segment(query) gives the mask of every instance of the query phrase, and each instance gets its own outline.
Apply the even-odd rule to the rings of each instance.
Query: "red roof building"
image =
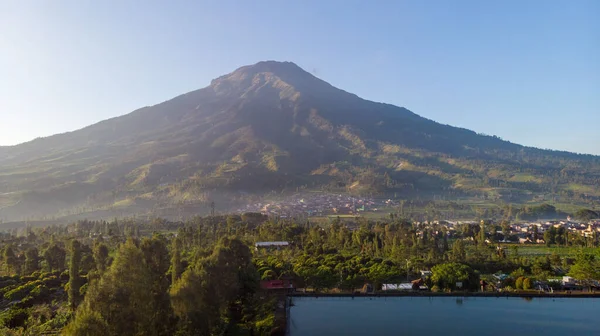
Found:
[[[268,290],[294,289],[295,288],[292,281],[290,280],[285,279],[283,280],[261,280],[260,285],[261,289]]]

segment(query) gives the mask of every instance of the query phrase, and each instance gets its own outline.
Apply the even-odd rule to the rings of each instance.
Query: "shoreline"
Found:
[[[361,294],[339,293],[321,293],[317,294],[313,293],[290,293],[286,295],[289,297],[310,297],[314,298],[325,297],[346,297],[350,298],[361,297],[434,297],[492,297],[499,298],[508,297],[531,298],[600,298],[600,292],[596,293],[582,292],[584,293],[541,293],[537,292],[527,293],[528,292],[523,293],[517,292],[513,293],[507,292],[501,293],[489,292],[463,292],[441,293],[426,292],[422,293],[416,292],[395,292],[393,293],[379,293]]]

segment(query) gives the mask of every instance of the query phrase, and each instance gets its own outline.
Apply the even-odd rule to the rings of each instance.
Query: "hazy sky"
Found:
[[[445,1],[350,1],[346,0],[290,1],[219,1],[82,0],[32,1],[0,0],[0,145],[12,145],[38,137],[77,129],[107,118],[128,113],[137,108],[154,104],[209,84],[211,79],[244,65],[270,59],[292,61],[334,85],[368,99],[406,107],[418,114],[437,121],[499,136],[513,142],[539,147],[600,154],[600,0]]]

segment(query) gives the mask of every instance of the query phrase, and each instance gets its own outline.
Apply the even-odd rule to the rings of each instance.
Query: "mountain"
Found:
[[[206,210],[206,204],[214,200],[223,205],[243,202],[252,197],[273,191],[294,191],[300,189],[315,189],[356,193],[394,193],[406,196],[488,197],[510,201],[526,201],[540,196],[582,201],[596,201],[600,195],[600,157],[526,147],[464,129],[436,123],[401,107],[369,101],[334,87],[290,62],[267,61],[243,67],[214,80],[205,88],[187,93],[156,105],[142,108],[120,117],[109,119],[76,131],[39,139],[12,147],[0,147],[0,219],[10,220],[92,213],[103,216],[138,213],[195,205]]]

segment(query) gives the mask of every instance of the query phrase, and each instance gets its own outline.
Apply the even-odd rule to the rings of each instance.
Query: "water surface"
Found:
[[[528,335],[568,336],[573,335],[600,335],[600,298],[519,298],[467,297],[463,298],[451,297],[398,297],[376,298],[360,297],[354,298],[324,297],[318,298],[294,297],[290,311],[289,332],[291,336],[340,335],[499,335],[505,336]]]

